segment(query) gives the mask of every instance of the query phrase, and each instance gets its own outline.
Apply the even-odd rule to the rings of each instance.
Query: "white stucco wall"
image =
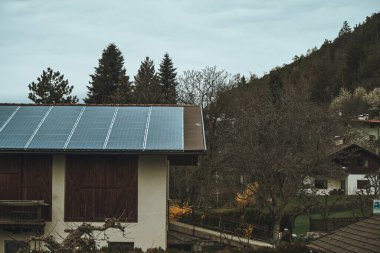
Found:
[[[364,177],[367,175],[363,174],[351,174],[348,176],[347,183],[347,194],[350,195],[354,195],[356,194],[358,189],[357,188],[357,180],[368,180]]]
[[[107,230],[107,239],[103,234],[97,235],[99,247],[107,245],[107,241],[130,242],[134,242],[134,246],[145,250],[149,248],[161,247],[165,249],[167,244],[167,189],[168,167],[167,157],[164,155],[141,155],[138,159],[138,223],[124,223],[127,227],[124,237],[119,230]],[[82,223],[64,222],[65,165],[65,156],[56,154],[53,158],[52,181],[52,221],[47,223],[45,227],[45,235],[51,234],[58,240],[67,235],[64,231],[67,228],[72,228]],[[30,234],[7,235],[9,234],[0,231],[0,253],[3,253],[5,248],[4,240],[21,239],[29,238]],[[95,225],[102,225],[102,223],[92,223]]]
[[[334,190],[335,189],[340,189],[341,185],[341,180],[347,180],[344,178],[340,179],[324,179],[322,180],[327,180],[327,189],[308,189],[309,192],[312,192],[318,195],[328,195],[330,191]],[[314,186],[314,181],[315,179],[311,177],[309,177],[303,182],[306,184]]]

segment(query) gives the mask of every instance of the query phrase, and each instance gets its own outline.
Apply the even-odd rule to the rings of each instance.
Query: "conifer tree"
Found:
[[[50,68],[47,68],[47,71],[44,70],[41,76],[37,78],[37,82],[33,82],[28,85],[30,92],[27,97],[37,104],[56,103],[77,103],[79,98],[70,95],[73,89],[73,86],[69,86],[69,83],[67,79],[65,80],[63,75],[61,75],[59,71],[55,72]]]
[[[146,57],[144,61],[142,62],[138,71],[138,74],[134,77],[135,81],[134,96],[134,102],[140,104],[157,104],[162,102],[162,92],[160,84],[160,80],[158,74],[155,72],[154,63],[149,57]]]
[[[165,53],[164,57],[160,65],[159,74],[160,82],[162,90],[162,103],[169,104],[175,104],[177,101],[177,90],[176,90],[178,83],[176,78],[177,74],[176,72],[176,68],[173,67],[173,63],[171,58],[170,58],[168,53]]]
[[[113,103],[120,104],[131,103],[132,101],[132,92],[131,83],[129,80],[129,76],[126,75],[126,71],[123,67],[123,69],[120,76],[119,83],[116,88],[115,90],[110,97],[110,102]]]
[[[120,51],[115,44],[109,44],[106,49],[103,50],[102,56],[99,60],[99,66],[95,68],[95,73],[89,76],[93,79],[89,82],[87,97],[83,100],[87,103],[94,103],[98,104],[109,103],[126,103],[130,102],[130,85],[129,76],[126,75],[126,71],[124,67],[124,59]]]
[[[343,25],[339,32],[338,37],[341,37],[343,35],[351,32],[351,28],[348,23],[347,21],[344,21]]]

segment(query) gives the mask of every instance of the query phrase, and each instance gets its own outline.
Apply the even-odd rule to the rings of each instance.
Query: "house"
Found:
[[[379,172],[380,166],[380,156],[356,144],[352,144],[341,148],[332,155],[333,160],[341,170],[337,172],[337,176],[335,178],[322,176],[314,178],[314,187],[317,191],[318,194],[327,194],[333,191],[341,191],[348,195],[353,195],[364,189],[368,188],[369,181],[366,177],[366,175]]]
[[[152,247],[166,248],[168,220],[167,210],[168,190],[168,170],[170,165],[183,165],[196,164],[198,155],[203,154],[206,149],[201,108],[194,106],[163,106],[145,105],[139,106],[117,105],[41,105],[5,104],[0,106],[0,252],[11,252],[17,249],[18,245],[14,240],[22,240],[34,234],[53,235],[58,241],[67,235],[64,230],[88,222],[97,225],[101,224],[106,217],[118,217],[127,227],[124,237],[120,231],[112,230],[100,237],[99,245],[116,244],[128,247],[137,247],[145,250]]]
[[[375,253],[379,252],[380,246],[380,215],[374,215],[367,219],[350,225],[340,229],[332,233],[311,242],[308,246],[312,253],[347,253],[352,252]]]
[[[357,129],[363,133],[364,134],[364,138],[368,143],[369,144],[373,146],[376,153],[376,154],[380,154],[380,120],[376,119],[368,119],[368,114],[367,117],[360,117],[360,114],[357,119],[351,121],[351,126]]]

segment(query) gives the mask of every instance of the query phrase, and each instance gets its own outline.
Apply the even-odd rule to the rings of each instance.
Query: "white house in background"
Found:
[[[100,226],[105,217],[120,217],[127,227],[125,236],[114,230],[107,232],[108,239],[98,241],[100,247],[109,243],[142,248],[161,247],[165,249],[167,244],[167,230],[168,170],[170,164],[197,164],[197,157],[206,151],[201,108],[193,106],[139,106],[117,105],[23,105],[9,104],[0,106],[0,253],[15,251],[18,246],[13,239],[21,240],[37,233],[54,236],[58,241],[67,235],[64,230],[86,221]]]
[[[365,175],[378,172],[380,168],[380,156],[366,149],[355,144],[343,147],[332,156],[334,160],[342,170],[338,174],[343,174],[339,178],[319,177],[315,178],[313,183],[318,195],[319,194],[327,194],[333,191],[343,191],[347,195],[355,195],[359,191],[367,186],[369,182]]]
[[[351,126],[362,131],[365,136],[366,140],[370,143],[372,143],[375,148],[376,154],[380,153],[380,124],[380,120],[376,119],[368,119],[368,115],[367,113],[367,117],[360,117],[360,114],[357,119],[351,121]]]

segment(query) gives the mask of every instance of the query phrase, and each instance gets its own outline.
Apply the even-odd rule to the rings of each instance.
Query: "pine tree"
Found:
[[[69,86],[69,83],[67,79],[65,80],[63,75],[61,75],[59,71],[55,72],[50,68],[47,68],[47,70],[43,72],[41,76],[37,78],[37,82],[33,82],[28,85],[30,92],[27,97],[37,104],[56,103],[77,103],[79,98],[70,95],[73,89],[73,86]]]
[[[95,74],[90,75],[92,80],[89,82],[87,98],[83,100],[87,103],[103,104],[104,103],[126,103],[130,102],[130,87],[131,83],[124,67],[124,59],[120,51],[115,44],[109,44],[106,49],[103,50],[102,56],[99,60],[99,66],[95,68]]]
[[[142,61],[138,73],[134,78],[135,80],[134,99],[135,103],[140,104],[157,104],[162,102],[162,92],[160,84],[160,80],[158,75],[155,71],[154,62],[148,58],[147,56],[143,62]]]
[[[343,35],[351,32],[351,28],[348,23],[347,21],[344,21],[343,25],[339,32],[338,37],[341,37]]]
[[[112,103],[121,104],[130,103],[132,100],[132,94],[131,83],[129,80],[129,76],[126,75],[126,71],[124,68],[120,76],[119,83],[116,88],[112,95],[110,97],[110,102]]]
[[[173,63],[168,53],[165,53],[164,57],[160,65],[159,74],[160,81],[162,90],[162,103],[169,104],[175,104],[177,101],[177,90],[176,90],[178,83],[176,79],[177,74],[176,72],[176,68],[173,67]]]

